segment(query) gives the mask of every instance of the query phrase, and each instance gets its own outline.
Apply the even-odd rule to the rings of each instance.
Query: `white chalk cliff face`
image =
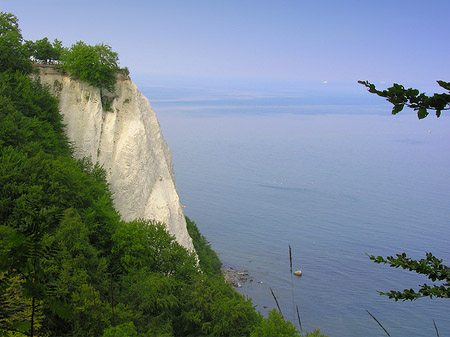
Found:
[[[175,183],[171,152],[163,136],[155,114],[148,100],[127,76],[119,76],[113,93],[103,94],[103,100],[109,100],[110,111],[106,111],[102,106],[101,90],[63,74],[52,67],[40,67],[40,79],[43,84],[48,84],[59,99],[59,104],[68,137],[75,147],[76,158],[90,157],[94,163],[100,163],[106,171],[108,182],[113,193],[114,203],[122,218],[127,221],[139,218],[152,219],[165,223],[169,231],[179,243],[188,249],[193,250],[193,244],[186,228],[186,224]]]

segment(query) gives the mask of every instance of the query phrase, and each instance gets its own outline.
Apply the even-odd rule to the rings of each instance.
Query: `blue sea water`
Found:
[[[424,298],[413,302],[395,302],[376,292],[415,287],[428,281],[420,275],[372,263],[366,254],[385,256],[405,252],[418,260],[430,251],[450,265],[450,250],[448,244],[450,236],[450,117],[444,116],[438,119],[433,116],[419,122],[413,112],[403,112],[396,116],[390,116],[390,106],[362,90],[358,87],[346,95],[346,90],[322,92],[320,87],[297,92],[273,91],[267,88],[250,92],[193,88],[189,89],[147,85],[150,81],[139,85],[151,102],[173,155],[178,191],[186,213],[195,222],[220,256],[223,263],[236,269],[248,270],[254,282],[244,283],[239,292],[248,296],[263,314],[276,306],[269,288],[276,294],[284,316],[299,325],[295,308],[298,304],[303,331],[309,331],[316,327],[329,336],[385,336],[384,332],[365,310],[374,315],[392,336],[435,336],[434,320],[441,336],[450,335],[450,300]],[[303,270],[303,277],[292,277],[289,271],[289,244],[292,248],[293,268]]]

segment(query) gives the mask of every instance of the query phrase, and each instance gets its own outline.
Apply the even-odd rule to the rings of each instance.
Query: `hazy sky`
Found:
[[[450,80],[450,40],[450,0],[357,0],[353,1],[321,0],[274,1],[228,0],[141,1],[137,0],[120,1],[0,0],[0,10],[17,15],[24,39],[35,40],[45,37],[61,39],[66,47],[78,40],[91,44],[105,42],[119,53],[121,66],[128,66],[133,75],[220,77],[244,79],[328,81],[341,81],[354,82],[360,79],[390,83],[394,81],[412,85],[433,82],[437,79]]]

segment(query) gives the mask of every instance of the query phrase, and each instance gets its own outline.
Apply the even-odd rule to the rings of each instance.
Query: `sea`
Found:
[[[173,155],[177,189],[186,214],[196,223],[226,267],[248,272],[250,279],[236,290],[249,298],[263,316],[276,307],[275,296],[282,314],[304,332],[318,328],[328,336],[386,336],[384,329],[393,336],[450,336],[450,299],[422,298],[412,302],[395,301],[378,293],[413,288],[432,282],[422,275],[372,262],[368,256],[389,256],[404,252],[413,259],[423,259],[429,251],[450,265],[450,118],[445,113],[439,118],[432,114],[420,121],[414,112],[406,109],[393,117],[390,105],[381,98],[370,94],[358,83],[323,83],[242,82],[186,79],[179,81],[149,76],[135,81],[151,103]],[[300,278],[290,273],[289,246],[291,247],[292,269],[304,272]]]

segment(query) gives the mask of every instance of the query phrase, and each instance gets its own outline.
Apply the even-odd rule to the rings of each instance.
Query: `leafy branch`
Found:
[[[417,113],[420,120],[428,116],[428,110],[436,110],[436,117],[440,117],[443,110],[450,110],[450,95],[447,93],[436,93],[432,96],[429,96],[424,93],[420,93],[419,90],[411,88],[405,89],[403,85],[394,83],[392,87],[381,91],[376,89],[375,85],[367,81],[359,81],[357,82],[367,87],[369,92],[385,98],[386,100],[394,105],[392,112],[394,115],[403,110],[404,106],[414,109]],[[443,88],[450,91],[450,82],[438,80],[437,83]]]
[[[369,258],[379,264],[386,264],[394,268],[401,268],[421,274],[426,275],[432,282],[442,281],[442,284],[432,284],[431,286],[426,284],[420,285],[420,290],[409,289],[405,289],[402,291],[397,291],[391,290],[389,293],[379,292],[381,295],[385,295],[392,299],[405,301],[410,300],[412,301],[422,297],[450,298],[450,267],[443,264],[443,260],[437,258],[431,253],[426,253],[426,258],[418,261],[407,257],[406,253],[396,254],[396,257],[390,256],[386,258],[379,256],[370,255]]]

